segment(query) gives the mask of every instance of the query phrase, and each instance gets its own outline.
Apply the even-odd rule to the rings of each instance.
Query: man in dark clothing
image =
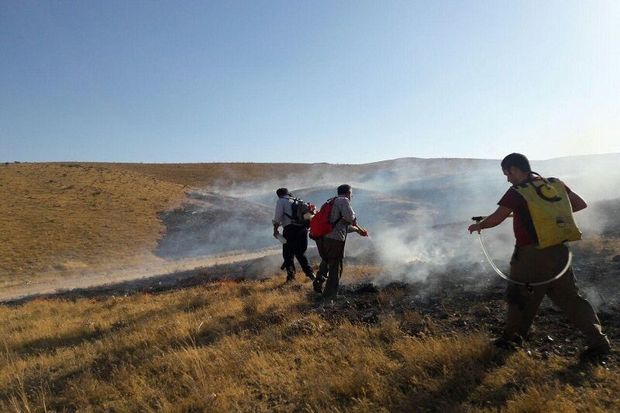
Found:
[[[332,231],[322,237],[316,239],[317,247],[322,260],[321,267],[318,275],[313,284],[315,291],[321,292],[323,283],[327,280],[323,294],[323,298],[334,298],[337,294],[339,284],[339,280],[342,274],[344,253],[347,234],[351,232],[356,232],[362,236],[368,236],[368,231],[357,226],[356,216],[350,204],[352,196],[352,189],[350,185],[345,184],[338,187],[337,192],[337,196],[334,200],[329,220],[333,227]]]
[[[276,206],[273,222],[273,236],[279,239],[280,235],[278,230],[279,226],[283,227],[283,236],[285,240],[283,247],[283,254],[284,262],[283,266],[286,270],[287,274],[287,282],[294,280],[296,271],[294,263],[296,257],[303,271],[307,277],[313,280],[316,278],[305,254],[308,243],[308,232],[307,225],[296,222],[293,218],[293,213],[292,206],[293,198],[287,188],[279,188],[276,192],[278,199]]]
[[[468,227],[470,233],[497,226],[513,213],[513,227],[516,240],[516,245],[510,264],[510,278],[521,283],[535,283],[551,279],[565,267],[568,257],[568,248],[563,242],[541,248],[539,240],[544,234],[537,234],[531,208],[518,189],[527,188],[526,184],[546,182],[532,172],[528,160],[524,155],[513,153],[504,158],[501,164],[503,172],[512,186],[499,201],[497,210],[482,221]],[[508,312],[504,332],[501,338],[495,341],[497,346],[510,346],[521,341],[527,334],[543,298],[546,294],[565,314],[569,319],[586,337],[587,347],[581,356],[586,357],[610,353],[610,342],[602,332],[601,324],[589,302],[579,295],[571,267],[558,280],[535,287],[510,283],[507,289]],[[567,195],[570,205],[566,208],[575,212],[588,207],[584,200],[556,179],[564,188],[559,193],[558,200]],[[544,220],[539,231],[543,228]]]

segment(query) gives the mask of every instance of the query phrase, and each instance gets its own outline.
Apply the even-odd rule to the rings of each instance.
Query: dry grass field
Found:
[[[397,289],[359,295],[348,293],[335,304],[318,302],[307,282],[282,286],[282,276],[262,281],[218,281],[176,291],[37,300],[13,306],[0,306],[0,335],[3,347],[0,365],[0,412],[198,412],[263,411],[401,412],[434,411],[457,412],[607,412],[620,410],[620,376],[613,362],[609,367],[578,364],[574,356],[498,350],[490,345],[487,321],[475,325],[453,324],[445,317],[428,315],[409,306],[410,297]],[[371,267],[349,267],[346,276],[350,280],[360,279],[379,270]]]
[[[468,290],[451,274],[446,274],[447,285],[435,285],[431,297],[409,284],[361,289],[367,279],[382,275],[382,268],[349,262],[344,277],[349,284],[335,303],[321,303],[307,281],[282,286],[283,274],[262,273],[272,277],[253,281],[237,279],[249,275],[232,265],[214,280],[212,274],[197,272],[194,281],[171,286],[138,289],[109,288],[59,294],[0,305],[0,412],[228,412],[232,411],[361,412],[599,412],[620,411],[619,353],[615,351],[605,364],[579,364],[577,356],[581,339],[550,306],[543,307],[528,345],[513,352],[498,350],[488,343],[503,325],[504,303],[502,289],[488,282],[488,290]],[[86,273],[162,260],[153,254],[164,230],[159,213],[179,207],[188,188],[262,181],[284,170],[293,173],[315,167],[308,165],[224,164],[180,165],[56,163],[0,165],[0,286],[22,279]],[[597,237],[582,243],[579,261],[596,284],[615,292],[617,268],[611,258],[619,253],[616,227],[610,236]],[[617,301],[611,303],[600,316],[614,344],[620,336],[620,322]],[[617,202],[605,207],[617,210]]]
[[[111,165],[163,180],[189,186],[206,187],[216,184],[223,187],[236,183],[250,183],[259,182],[284,175],[307,173],[316,167],[311,164],[284,164],[262,163],[230,163],[186,164],[132,164],[98,164],[102,166]]]
[[[107,270],[158,262],[159,258],[153,254],[165,230],[159,213],[179,206],[186,199],[184,191],[192,187],[204,187],[215,184],[226,185],[237,182],[252,182],[275,176],[282,171],[307,171],[312,165],[236,164],[133,164],[89,163],[64,163],[30,164],[11,163],[0,165],[0,272],[0,286],[16,282],[26,282],[32,279]]]
[[[184,199],[184,186],[130,171],[118,165],[101,166],[90,164],[69,163],[65,164],[16,164],[0,165],[0,264],[0,283],[20,279],[29,279],[47,274],[65,274],[78,271],[102,269],[112,264],[117,265],[138,263],[153,259],[152,252],[164,228],[157,216],[157,212],[177,206]]]

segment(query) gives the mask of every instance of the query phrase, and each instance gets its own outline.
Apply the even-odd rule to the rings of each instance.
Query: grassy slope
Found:
[[[226,186],[235,183],[243,183],[260,182],[266,179],[289,175],[295,173],[307,173],[315,167],[310,164],[288,164],[258,163],[217,163],[195,164],[137,164],[119,164],[117,166],[159,179],[185,185],[202,187],[214,184]]]
[[[430,176],[443,175],[448,171],[480,167],[494,161],[467,159],[426,159],[406,158],[366,164],[333,164],[317,163],[313,164],[295,163],[218,163],[196,164],[118,164],[118,166],[167,181],[193,186],[205,186],[217,184],[223,187],[236,183],[243,183],[264,182],[270,179],[276,179],[284,177],[299,176],[314,172],[321,174],[330,173],[338,175],[343,180],[333,184],[339,184],[351,179],[359,179],[360,175],[388,170],[396,170],[405,171],[410,173],[414,170],[424,168],[424,176]],[[99,164],[104,166],[108,164]]]
[[[92,299],[34,301],[17,307],[0,307],[0,332],[5,350],[0,363],[0,411],[164,411],[168,412],[229,411],[479,411],[619,411],[620,378],[617,367],[577,367],[573,361],[556,355],[544,360],[532,358],[524,352],[504,353],[490,347],[484,325],[468,332],[453,331],[446,334],[432,327],[435,321],[413,311],[402,314],[384,313],[370,324],[338,316],[314,301],[308,284],[281,287],[278,279],[257,282],[217,282],[173,292]],[[407,299],[384,291],[370,300],[376,304]],[[349,267],[347,277],[362,276],[372,270]]]
[[[233,164],[114,164],[90,163],[18,164],[0,165],[0,273],[0,285],[11,280],[26,280],[37,277],[105,269],[110,266],[134,265],[155,259],[152,252],[164,228],[156,213],[173,207],[183,200],[184,186],[205,187],[216,184],[225,186],[234,183],[262,181],[279,176],[321,170],[338,170],[341,176],[361,174],[384,166],[396,167],[405,161],[390,161],[376,164],[339,166],[334,165],[237,163]],[[440,170],[445,167],[446,160],[427,160],[422,162]],[[477,162],[468,160],[452,160],[454,162]]]
[[[163,227],[157,216],[157,212],[171,207],[183,199],[183,185],[167,182],[128,170],[118,165],[97,166],[90,164],[11,164],[0,166],[0,270],[0,281],[13,278],[36,276],[46,272],[64,272],[89,268],[101,268],[111,262],[126,263],[144,260],[155,247]]]
[[[589,368],[576,367],[574,360],[557,355],[543,360],[531,357],[522,351],[512,354],[499,353],[488,345],[484,324],[473,330],[432,328],[437,321],[412,311],[404,314],[381,313],[377,322],[365,323],[336,315],[314,303],[308,285],[279,288],[277,280],[261,282],[219,282],[185,290],[154,295],[111,296],[95,300],[39,300],[15,307],[0,306],[0,335],[4,349],[0,364],[0,411],[229,411],[234,410],[275,411],[619,411],[620,380],[617,366]],[[156,213],[182,200],[183,185],[206,185],[216,182],[257,181],[275,172],[272,166],[257,164],[219,165],[179,165],[53,164],[0,165],[0,274],[63,270],[86,265],[97,268],[111,261],[126,262],[153,249],[162,228]],[[408,298],[384,291],[368,307]],[[348,268],[347,279],[368,270]]]
[[[184,200],[184,190],[186,186],[203,187],[215,184],[224,185],[245,182],[254,182],[296,172],[306,172],[317,166],[305,164],[167,164],[43,163],[39,164],[0,164],[0,271],[0,285],[53,276],[141,264],[157,259],[152,253],[165,228],[158,217],[158,212],[172,208]]]

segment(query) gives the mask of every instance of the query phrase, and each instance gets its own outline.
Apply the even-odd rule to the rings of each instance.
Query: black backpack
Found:
[[[300,199],[290,196],[291,203],[292,215],[284,214],[289,218],[297,225],[303,225],[308,226],[311,218],[314,214],[315,210],[315,206]],[[310,219],[307,218],[308,214],[310,214]]]

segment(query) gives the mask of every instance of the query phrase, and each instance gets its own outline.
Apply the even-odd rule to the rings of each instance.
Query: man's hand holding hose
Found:
[[[360,236],[365,237],[369,237],[369,235],[368,230],[356,224],[356,225],[353,226],[354,231],[358,233]]]
[[[506,219],[512,215],[512,210],[503,206],[499,206],[495,212],[490,215],[486,217],[482,216],[473,217],[472,219],[476,221],[476,223],[469,226],[468,229],[469,233],[478,232],[480,235],[481,230],[494,227],[498,225]]]
[[[369,235],[368,230],[364,228],[357,223],[357,219],[354,219],[352,224],[351,226],[352,230],[360,235],[360,236],[365,237],[369,237]]]
[[[468,228],[468,230],[470,233],[471,235],[473,232],[477,232],[480,234],[482,227],[480,224],[481,221],[487,217],[477,216],[479,217],[472,217],[473,220],[477,222],[475,224],[471,224]]]

